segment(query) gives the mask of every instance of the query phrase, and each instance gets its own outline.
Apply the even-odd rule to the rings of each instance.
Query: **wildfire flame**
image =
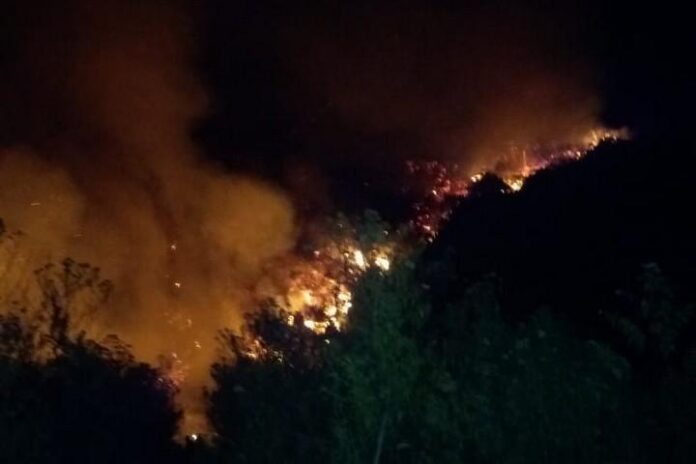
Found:
[[[288,278],[284,282],[281,290],[276,289],[272,300],[288,314],[285,323],[292,327],[299,323],[307,329],[320,335],[343,330],[353,304],[353,288],[361,276],[372,268],[385,273],[390,271],[393,262],[400,249],[397,240],[384,231],[387,239],[371,245],[362,244],[356,235],[334,237],[326,232],[323,244],[301,258],[293,256]],[[484,178],[484,172],[468,173],[456,163],[450,164],[434,161],[417,163],[410,160],[406,166],[409,173],[425,180],[424,199],[415,205],[415,216],[409,226],[429,242],[435,238],[442,224],[450,214],[456,200],[467,196],[473,185]],[[578,144],[551,148],[539,146],[511,147],[507,158],[514,160],[506,169],[493,170],[513,192],[519,191],[530,176],[539,171],[564,161],[579,159],[603,142],[627,139],[627,132],[597,129],[588,133]],[[186,379],[188,368],[180,354],[171,353],[161,361],[165,375],[173,385],[181,385]],[[260,340],[250,340],[245,353],[252,359],[262,357],[264,348]],[[191,326],[191,320],[173,312],[166,316],[170,324],[184,329]],[[174,292],[184,287],[182,281],[170,279]],[[177,252],[177,243],[170,243],[169,248],[171,253]],[[200,342],[194,341],[191,349],[200,349]],[[188,436],[193,440],[197,438],[196,434]]]
[[[410,175],[425,178],[428,188],[423,200],[415,205],[415,217],[410,225],[430,242],[436,237],[442,223],[448,218],[453,206],[452,199],[467,197],[472,186],[481,180],[485,173],[479,172],[473,174],[467,173],[456,163],[448,164],[436,161],[420,162],[408,161],[406,170]],[[524,146],[510,145],[507,155],[501,158],[507,162],[505,167],[493,168],[489,171],[502,179],[513,193],[521,190],[526,180],[535,173],[566,161],[579,160],[602,143],[628,139],[629,135],[626,129],[613,130],[601,128],[592,129],[576,143],[559,146],[530,145]]]
[[[390,270],[397,248],[394,242],[366,247],[360,245],[356,237],[334,240],[328,236],[328,244],[312,251],[311,257],[296,264],[283,294],[275,298],[277,304],[291,314],[286,322],[290,325],[295,324],[297,315],[301,315],[303,326],[318,334],[323,334],[330,330],[342,330],[353,303],[353,288],[360,276],[370,269],[386,272]],[[419,163],[408,161],[406,167],[409,173],[426,179],[425,199],[416,205],[416,214],[411,224],[412,228],[430,241],[436,236],[442,223],[450,214],[453,204],[451,200],[466,197],[472,186],[485,177],[483,172],[468,174],[457,164],[448,165],[435,161]],[[625,130],[593,129],[576,144],[557,147],[532,146],[518,147],[511,145],[507,158],[513,160],[507,169],[493,170],[513,192],[519,191],[530,176],[539,171],[565,161],[579,159],[602,143],[625,139],[629,136]]]
[[[296,314],[302,314],[304,326],[318,334],[324,334],[331,329],[340,331],[353,304],[352,287],[361,275],[373,267],[385,273],[390,269],[394,249],[389,246],[378,246],[363,250],[355,244],[333,244],[323,249],[314,251],[310,260],[297,264],[288,284],[286,294],[276,298],[277,304],[290,313],[287,324],[294,325]]]

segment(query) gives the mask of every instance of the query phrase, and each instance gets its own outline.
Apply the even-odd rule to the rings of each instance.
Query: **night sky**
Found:
[[[646,5],[624,2],[495,2],[359,1],[338,5],[333,2],[229,1],[209,0],[205,2],[159,2],[184,5],[179,12],[187,17],[197,76],[207,94],[207,108],[194,134],[209,156],[232,168],[271,178],[307,200],[304,190],[309,183],[343,206],[346,190],[351,198],[364,195],[379,202],[399,188],[385,181],[405,159],[469,158],[473,140],[503,138],[508,134],[490,134],[490,126],[497,124],[497,114],[487,119],[485,111],[502,101],[511,102],[523,92],[553,93],[556,84],[555,113],[572,114],[588,94],[597,101],[592,104],[601,122],[614,127],[628,126],[636,134],[649,135],[688,126],[693,90],[685,70],[695,41],[686,16],[668,4]],[[71,118],[64,110],[48,124],[44,115],[63,105],[59,80],[43,84],[49,66],[60,66],[60,49],[40,44],[27,51],[33,33],[69,14],[72,3],[5,1],[2,29],[2,73],[10,84],[2,91],[1,136],[9,145],[61,130],[60,118]],[[28,70],[20,64],[28,53],[45,67]],[[57,42],[71,43],[70,33],[58,33]],[[379,192],[358,191],[366,182]],[[526,105],[534,110],[533,94]],[[534,82],[530,91],[525,76]],[[331,209],[336,205],[313,204]]]
[[[598,100],[599,120],[612,127],[627,126],[639,137],[653,137],[663,133],[683,133],[690,125],[693,88],[684,69],[696,41],[685,17],[668,4],[652,6],[626,2],[446,2],[404,1],[354,2],[339,7],[331,2],[241,2],[211,1],[203,14],[201,70],[212,100],[211,111],[197,134],[212,156],[233,167],[272,176],[302,195],[297,176],[330,192],[328,196],[344,207],[361,209],[366,202],[394,205],[393,192],[399,188],[390,184],[397,158],[466,158],[466,147],[459,150],[439,143],[450,128],[476,116],[476,111],[490,102],[486,95],[490,83],[496,93],[503,90],[495,82],[528,67],[535,59],[542,70],[576,75]],[[494,55],[492,63],[481,59],[482,53]],[[479,135],[475,127],[465,135]],[[360,96],[370,101],[361,107]],[[573,113],[573,102],[565,110]]]
[[[656,132],[677,123],[686,125],[687,87],[686,63],[694,45],[694,37],[685,17],[668,3],[650,6],[624,2],[393,2],[356,2],[340,7],[324,2],[219,2],[212,1],[208,7],[203,34],[205,41],[202,69],[214,97],[213,115],[206,123],[203,137],[215,149],[245,152],[272,158],[301,153],[317,156],[328,148],[334,149],[348,140],[357,151],[400,149],[399,143],[384,143],[342,118],[331,101],[306,84],[317,72],[311,60],[313,49],[340,44],[343,53],[362,55],[359,66],[347,71],[357,74],[381,71],[378,63],[391,60],[390,54],[414,55],[432,43],[442,56],[428,56],[412,67],[402,94],[399,80],[394,80],[394,95],[405,96],[405,92],[431,85],[427,69],[447,70],[445,60],[466,60],[467,47],[457,50],[459,36],[466,36],[468,28],[481,26],[487,30],[488,39],[508,45],[516,27],[530,29],[547,49],[543,53],[557,53],[549,60],[562,67],[565,61],[580,63],[579,72],[587,72],[602,102],[601,117],[609,125],[626,125],[642,133]],[[302,45],[306,54],[300,63],[293,62],[290,40],[299,35],[312,36],[320,25],[322,30]],[[398,33],[412,35],[399,42]],[[494,43],[486,45],[492,50],[498,49]],[[445,106],[450,96],[445,89]],[[332,71],[323,69],[330,79]]]

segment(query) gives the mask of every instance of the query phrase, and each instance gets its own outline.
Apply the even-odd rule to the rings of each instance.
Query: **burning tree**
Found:
[[[281,292],[274,288],[275,295],[270,295],[277,306],[287,312],[287,323],[293,326],[299,314],[304,326],[318,333],[341,329],[353,305],[352,289],[364,273],[371,269],[384,273],[389,272],[395,256],[406,253],[407,248],[404,230],[395,231],[374,212],[367,210],[363,217],[352,220],[344,215],[337,215],[334,219],[319,227],[320,231],[307,238],[300,251],[300,259],[293,257],[287,268],[287,273],[281,280]]]

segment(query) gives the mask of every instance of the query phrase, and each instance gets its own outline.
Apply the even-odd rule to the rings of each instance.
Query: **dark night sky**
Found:
[[[351,126],[335,114],[330,104],[301,88],[297,75],[287,70],[287,49],[281,41],[287,37],[287,31],[308,28],[321,24],[332,29],[328,37],[367,54],[383,51],[376,42],[389,39],[387,25],[383,35],[364,35],[361,28],[371,18],[414,12],[414,20],[405,27],[421,27],[424,32],[416,37],[439,41],[444,46],[457,47],[449,24],[441,24],[443,19],[468,27],[473,23],[468,18],[485,9],[495,18],[506,15],[516,19],[531,15],[544,30],[540,32],[561,48],[565,59],[578,59],[588,64],[601,97],[604,117],[610,123],[638,127],[647,132],[661,130],[663,126],[672,127],[674,121],[685,121],[679,103],[686,103],[688,58],[696,43],[693,31],[687,24],[688,19],[668,3],[644,5],[639,2],[484,2],[487,7],[475,6],[477,2],[351,2],[350,6],[334,7],[332,2],[229,2],[211,0],[204,29],[205,41],[203,69],[213,92],[215,115],[209,123],[206,135],[214,145],[262,153],[302,150],[317,144],[317,139],[352,138]],[[417,50],[392,48],[393,53],[417,53]],[[326,39],[327,34],[315,36],[318,43]],[[498,32],[504,37],[507,33],[503,26]],[[437,10],[440,16],[425,14]],[[389,56],[377,56],[384,61]]]
[[[613,126],[628,126],[644,136],[678,133],[690,127],[693,89],[686,71],[696,41],[686,15],[669,4],[643,5],[638,2],[507,1],[487,2],[420,1],[285,2],[281,1],[211,0],[191,3],[199,74],[209,95],[209,112],[195,134],[210,156],[231,167],[271,177],[294,190],[326,191],[330,198],[347,189],[349,198],[361,193],[355,187],[371,181],[387,192],[394,192],[392,159],[452,157],[467,151],[476,135],[491,129],[468,122],[486,118],[486,111],[525,87],[515,82],[530,80],[542,96],[547,89],[572,112],[587,86],[598,99],[603,121]],[[4,1],[2,64],[12,71],[22,35],[16,33],[28,24],[43,24],[24,20],[41,11],[47,24],[60,16],[63,2]],[[33,77],[20,74],[13,77],[25,86],[4,85],[1,135],[4,141],[15,141],[24,124],[14,109],[26,106],[43,115],[42,95],[29,95]],[[451,144],[452,133],[464,141]]]
[[[341,173],[328,178],[334,184],[354,170],[369,165],[377,177],[387,177],[379,162],[392,156],[438,157],[417,130],[409,130],[428,120],[417,118],[414,124],[404,124],[407,130],[369,130],[345,116],[331,99],[312,88],[312,59],[318,55],[311,49],[326,46],[326,42],[338,41],[340,53],[361,55],[358,66],[339,71],[353,74],[381,72],[385,69],[374,63],[392,60],[392,54],[425,54],[427,58],[407,68],[414,73],[413,82],[393,80],[396,97],[420,91],[422,82],[426,93],[446,82],[427,74],[427,67],[434,67],[436,73],[449,71],[447,61],[458,55],[458,35],[485,23],[482,30],[493,43],[499,35],[503,48],[514,42],[515,24],[530,24],[550,62],[568,68],[578,63],[580,72],[586,72],[600,100],[602,120],[609,125],[629,127],[642,136],[677,133],[690,126],[692,87],[685,70],[696,43],[686,16],[668,4],[642,5],[638,2],[432,2],[418,1],[394,2],[353,2],[338,8],[334,2],[232,2],[212,0],[208,6],[204,34],[202,69],[213,98],[213,113],[199,134],[213,154],[236,166],[282,177],[288,158],[294,166],[300,159],[315,168]],[[301,71],[297,73],[287,42],[302,33],[307,34]],[[444,112],[456,113],[458,109],[446,90],[443,102]],[[393,34],[412,32],[413,41],[390,42]],[[401,28],[389,20],[402,18]],[[413,112],[423,111],[416,102]],[[428,56],[444,48],[442,55]],[[335,78],[328,72],[323,78]],[[394,46],[380,46],[382,41]]]

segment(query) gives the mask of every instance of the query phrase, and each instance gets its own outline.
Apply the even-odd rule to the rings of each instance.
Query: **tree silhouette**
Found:
[[[59,272],[49,277],[45,268],[37,274],[45,296],[37,311],[11,309],[0,315],[0,435],[4,438],[0,450],[0,463],[121,463],[126,462],[143,463],[172,458],[176,449],[173,440],[179,416],[173,402],[173,387],[157,370],[135,360],[126,346],[113,336],[99,344],[73,326],[69,309],[72,299],[83,292],[102,294],[104,287],[95,268],[66,261]]]
[[[457,384],[460,407],[464,413],[464,423],[478,455],[492,462],[510,463],[535,462],[597,462],[602,459],[628,459],[625,449],[617,449],[612,436],[624,401],[622,394],[628,385],[630,370],[625,360],[597,342],[575,339],[546,311],[538,312],[526,323],[519,327],[512,326],[503,320],[495,288],[490,282],[485,282],[469,287],[466,297],[460,305],[453,305],[449,310],[453,313],[451,332],[443,341],[447,366]],[[461,312],[469,312],[467,325],[455,326]]]
[[[292,325],[287,324],[288,314],[270,303],[247,317],[243,332],[240,336],[228,331],[222,334],[222,344],[226,354],[225,359],[213,366],[211,372],[216,385],[209,395],[209,417],[217,433],[216,443],[222,457],[243,463],[272,462],[279,459],[289,462],[324,462],[328,444],[326,437],[330,417],[326,396],[321,388],[323,375],[324,351],[330,336],[320,336],[303,326],[302,315],[297,315]]]

